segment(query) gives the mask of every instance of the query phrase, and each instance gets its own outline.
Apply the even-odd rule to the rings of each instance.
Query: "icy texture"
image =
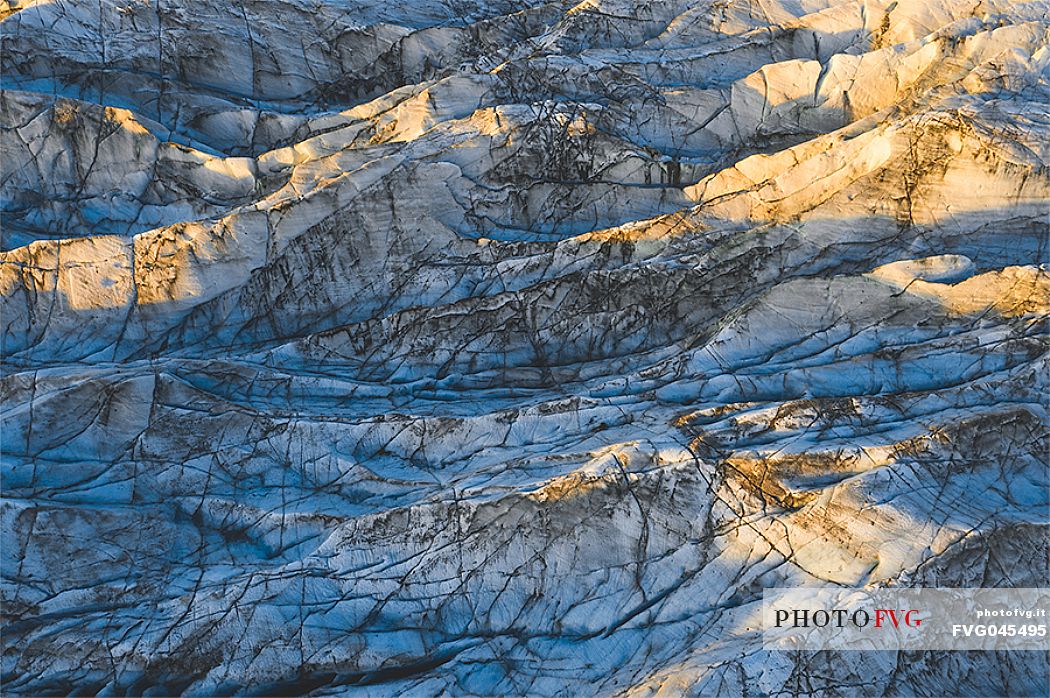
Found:
[[[479,695],[1046,695],[1046,654],[800,655],[762,652],[757,619],[763,587],[812,585],[1048,586],[1047,254],[1050,167],[1050,2],[979,0],[587,0],[581,3],[496,0],[99,0],[25,0],[3,3],[2,187],[3,671],[5,693]]]

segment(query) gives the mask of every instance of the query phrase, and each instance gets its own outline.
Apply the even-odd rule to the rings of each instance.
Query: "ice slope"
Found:
[[[1045,695],[1049,673],[1046,654],[788,654],[763,651],[757,623],[763,587],[805,585],[1045,586],[1050,579],[1046,322],[1050,312],[1050,4],[1042,1],[592,0],[581,2],[34,0],[6,3],[2,16],[0,324],[1,328],[3,689],[10,694],[439,695]]]

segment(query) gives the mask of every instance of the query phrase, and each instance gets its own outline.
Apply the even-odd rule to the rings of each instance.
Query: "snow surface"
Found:
[[[8,695],[730,695],[1046,695],[1050,674],[1045,653],[793,654],[763,651],[758,621],[764,587],[805,585],[1050,586],[1047,353],[1050,162],[1050,2],[1013,0],[588,0],[582,3],[497,0],[198,0],[24,0],[3,4],[2,181],[2,516],[3,684]]]

